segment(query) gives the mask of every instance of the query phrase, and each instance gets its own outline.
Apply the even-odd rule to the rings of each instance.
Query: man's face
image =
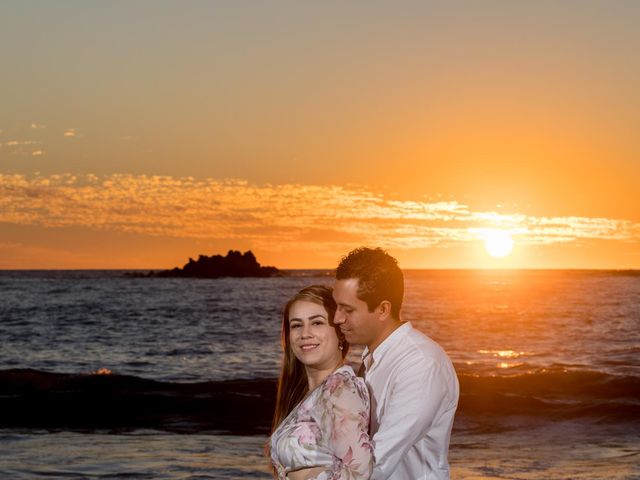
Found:
[[[369,312],[367,303],[357,297],[359,280],[355,278],[336,280],[333,289],[333,296],[337,306],[334,323],[339,326],[347,341],[351,344],[367,345],[368,346],[374,343],[378,337],[379,331],[382,326],[379,320],[379,315],[376,308],[373,312]]]

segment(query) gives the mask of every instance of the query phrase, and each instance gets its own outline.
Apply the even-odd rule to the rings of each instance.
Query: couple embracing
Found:
[[[274,473],[278,479],[299,480],[395,479],[400,480],[449,479],[447,455],[451,431],[459,393],[458,381],[451,362],[440,346],[400,318],[405,281],[396,260],[381,249],[359,248],[344,257],[337,269],[333,288],[315,285],[305,288],[289,300],[284,309],[282,331],[284,354],[269,450]],[[362,363],[358,375],[344,361],[350,344],[363,346]]]

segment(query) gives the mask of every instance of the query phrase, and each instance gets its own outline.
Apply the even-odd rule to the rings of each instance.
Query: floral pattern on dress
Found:
[[[315,480],[364,480],[370,477],[373,466],[373,450],[368,434],[369,412],[369,395],[364,381],[356,376],[350,367],[346,366],[337,370],[326,378],[323,383],[310,393],[306,399],[299,403],[278,427],[271,438],[271,459],[278,473],[278,478],[284,480],[288,472],[305,468],[318,467],[327,468],[324,472],[316,476]]]

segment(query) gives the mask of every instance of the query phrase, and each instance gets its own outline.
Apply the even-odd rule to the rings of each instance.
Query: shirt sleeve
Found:
[[[368,433],[369,413],[369,397],[365,384],[359,384],[355,377],[339,374],[325,383],[323,387],[322,400],[324,404],[324,414],[321,428],[328,447],[334,456],[334,460],[331,470],[324,472],[317,476],[316,480],[366,480],[370,478],[373,467],[373,457],[372,448]]]
[[[384,412],[378,430],[373,437],[375,466],[371,480],[385,480],[391,477],[397,466],[407,452],[420,438],[424,437],[436,418],[448,409],[456,407],[457,401],[450,396],[450,381],[441,367],[436,362],[418,362],[410,367],[399,371],[388,395]]]

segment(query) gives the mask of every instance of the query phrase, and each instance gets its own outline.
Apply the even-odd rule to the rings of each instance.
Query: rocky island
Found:
[[[200,255],[197,261],[189,257],[189,262],[181,268],[177,267],[171,270],[166,270],[154,273],[150,273],[149,276],[162,277],[184,277],[207,278],[232,277],[269,277],[282,275],[281,271],[275,267],[271,266],[261,266],[257,261],[255,256],[250,250],[243,253],[235,250],[229,250],[226,256],[218,255],[208,256]]]

